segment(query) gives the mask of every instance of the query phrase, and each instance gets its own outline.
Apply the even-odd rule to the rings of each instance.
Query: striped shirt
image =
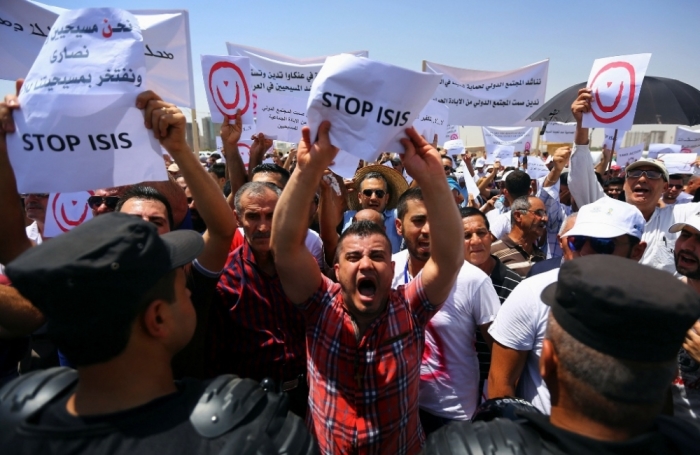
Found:
[[[533,246],[533,253],[529,254],[522,248],[516,244],[506,235],[499,240],[495,242],[491,245],[491,254],[497,258],[505,265],[522,277],[526,277],[533,263],[541,261],[545,259],[545,254],[539,249]]]

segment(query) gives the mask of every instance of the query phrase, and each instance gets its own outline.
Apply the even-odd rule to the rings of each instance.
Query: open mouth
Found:
[[[685,267],[696,267],[698,264],[698,258],[694,255],[683,252],[680,252],[678,257],[679,259],[679,265]]]
[[[633,189],[633,191],[634,195],[643,197],[646,196],[649,191],[648,189],[640,186],[638,186]]]
[[[374,297],[376,293],[377,287],[376,283],[371,279],[367,278],[363,278],[359,280],[357,288],[358,288],[358,291],[363,297],[372,298]]]

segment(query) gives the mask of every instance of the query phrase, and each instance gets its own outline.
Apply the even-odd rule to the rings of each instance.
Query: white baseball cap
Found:
[[[605,196],[592,203],[586,205],[580,208],[573,228],[567,232],[565,236],[574,236],[578,235],[601,238],[612,238],[627,234],[641,239],[646,222],[641,212],[633,205]]]
[[[669,229],[669,233],[677,233],[681,231],[684,227],[688,226],[700,232],[700,214],[695,214],[686,220],[685,222],[673,224]]]
[[[669,174],[667,169],[665,165],[662,161],[656,159],[648,158],[642,158],[637,161],[627,166],[625,170],[627,172],[631,171],[640,167],[649,166],[657,168],[663,175],[663,178],[667,183],[669,179]]]
[[[484,167],[485,165],[485,159],[483,158],[478,158],[476,161],[475,167],[478,168]]]

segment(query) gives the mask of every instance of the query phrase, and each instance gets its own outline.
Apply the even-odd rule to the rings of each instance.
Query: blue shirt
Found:
[[[396,209],[391,209],[384,212],[385,219],[384,224],[386,229],[386,233],[391,243],[392,250],[392,254],[398,253],[401,249],[402,240],[403,240],[402,236],[397,233],[395,219],[396,221]],[[357,212],[358,211],[346,211],[344,214],[343,226],[342,231],[344,232],[352,222],[352,219]]]

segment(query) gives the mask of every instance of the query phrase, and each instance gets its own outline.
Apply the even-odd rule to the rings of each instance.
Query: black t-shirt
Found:
[[[66,412],[66,403],[74,390],[69,390],[18,428],[15,436],[8,445],[0,449],[3,454],[128,454],[217,454],[226,443],[226,435],[213,439],[205,439],[196,432],[189,420],[190,415],[205,388],[205,383],[194,380],[177,381],[178,392],[157,399],[133,409],[106,415],[90,417],[76,417]]]

